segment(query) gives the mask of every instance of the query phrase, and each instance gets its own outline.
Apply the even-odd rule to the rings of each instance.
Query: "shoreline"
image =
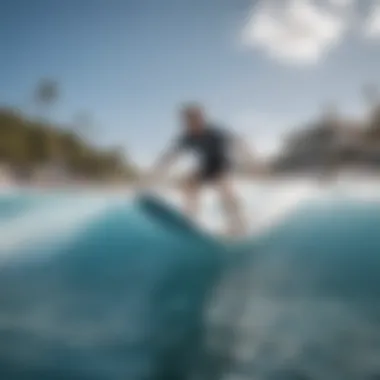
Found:
[[[319,185],[328,186],[333,185],[341,180],[380,182],[380,171],[374,170],[363,170],[363,168],[353,168],[353,167],[338,171],[328,176],[324,176],[321,172],[315,171],[294,172],[259,175],[245,175],[235,174],[232,178],[233,182],[249,184],[261,184],[282,183],[313,182]],[[20,181],[4,177],[0,179],[0,190],[49,191],[88,191],[120,193],[129,192],[138,192],[140,188],[138,180],[106,182],[99,181],[51,180],[42,180]],[[160,181],[155,185],[150,188],[152,189],[161,188],[175,190],[181,189],[181,181],[177,182],[169,179],[165,181]]]

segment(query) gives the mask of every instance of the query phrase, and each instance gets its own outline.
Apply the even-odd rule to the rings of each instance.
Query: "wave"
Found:
[[[207,192],[204,199],[206,216],[191,234],[154,219],[133,200],[104,195],[74,194],[4,194],[0,198],[0,376],[5,379],[154,379],[217,378],[224,376],[269,379],[281,378],[366,379],[379,373],[380,337],[379,289],[380,247],[378,228],[380,221],[380,206],[373,190],[360,193],[340,183],[336,188],[324,189],[307,182],[276,183],[255,186],[241,185],[239,191],[245,201],[245,210],[252,226],[250,236],[242,242],[226,243],[201,232],[204,225],[213,232],[219,217],[216,200]],[[166,199],[176,205],[180,200],[178,194],[166,194]]]

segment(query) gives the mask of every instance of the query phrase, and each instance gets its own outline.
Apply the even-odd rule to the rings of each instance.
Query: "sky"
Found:
[[[343,114],[359,116],[365,106],[360,92],[364,83],[380,84],[380,0],[101,0],[2,0],[0,6],[0,104],[17,107],[28,113],[35,112],[33,92],[40,78],[53,78],[60,83],[60,97],[51,111],[51,117],[61,123],[70,124],[79,111],[90,115],[94,125],[91,138],[100,145],[120,145],[139,163],[146,165],[178,134],[179,124],[176,111],[179,105],[189,101],[203,102],[211,120],[238,131],[260,154],[267,154],[275,150],[281,138],[288,130],[317,115],[325,102],[336,102]]]

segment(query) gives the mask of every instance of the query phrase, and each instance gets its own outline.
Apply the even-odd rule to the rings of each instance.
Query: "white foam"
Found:
[[[367,178],[363,177],[341,177],[335,184],[325,187],[310,179],[257,181],[236,181],[236,187],[248,225],[248,232],[250,236],[260,234],[271,228],[285,219],[302,205],[314,199],[339,199],[376,202],[380,202],[380,181],[376,178]],[[42,202],[11,220],[5,220],[0,223],[0,255],[4,256],[11,251],[16,251],[22,248],[58,239],[66,239],[79,231],[100,214],[106,211],[109,206],[119,201],[123,202],[133,194],[126,191],[125,193],[94,196],[77,197],[70,195],[62,197],[58,201],[51,197],[47,200]],[[217,194],[211,189],[206,189],[201,196],[199,225],[212,233],[219,231],[224,227],[224,216],[219,205]],[[182,197],[179,191],[162,187],[153,190],[174,205],[182,209]]]
[[[243,181],[239,181],[236,186],[236,190],[238,195],[243,213],[248,225],[248,234],[252,236],[261,233],[270,228],[297,209],[301,204],[311,199],[322,195],[321,190],[310,181],[301,181],[297,182],[291,181],[286,182],[282,181],[274,181],[263,183]],[[214,233],[223,229],[224,223],[224,216],[222,210],[219,206],[218,194],[211,189],[206,189],[201,193],[199,225],[209,231]],[[181,196],[179,191],[170,190],[166,188],[156,188],[155,193],[174,205],[182,209]]]
[[[104,213],[111,204],[109,199],[104,197],[100,198],[80,199],[72,199],[49,201],[31,209],[27,209],[24,213],[15,218],[10,221],[5,221],[0,224],[0,254],[2,259],[11,254],[25,248],[29,248],[41,244],[47,244],[59,240],[66,239],[74,234],[79,232],[86,224],[100,214]]]

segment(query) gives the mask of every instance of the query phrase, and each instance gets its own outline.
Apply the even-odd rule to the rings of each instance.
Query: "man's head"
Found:
[[[181,118],[184,125],[187,131],[191,134],[196,134],[203,131],[206,123],[205,117],[203,109],[200,105],[196,104],[185,105],[185,106],[181,108]]]

